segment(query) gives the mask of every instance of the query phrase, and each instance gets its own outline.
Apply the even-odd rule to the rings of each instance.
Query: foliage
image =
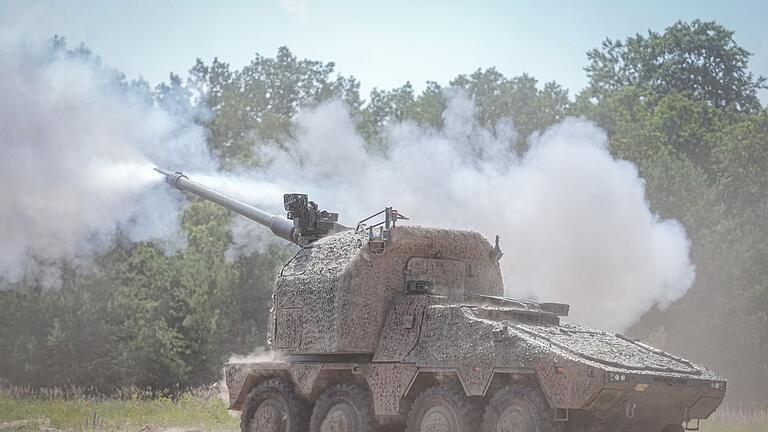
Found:
[[[547,83],[539,90],[537,80],[526,74],[511,78],[506,77],[494,68],[485,70],[479,69],[469,75],[460,75],[450,82],[449,87],[441,87],[437,82],[428,82],[425,88],[419,95],[415,94],[412,84],[407,83],[401,87],[389,91],[376,89],[371,92],[370,100],[362,109],[358,128],[372,146],[381,146],[381,134],[389,124],[404,121],[411,121],[428,128],[440,129],[443,125],[443,116],[447,103],[447,98],[458,92],[464,93],[474,101],[479,111],[478,118],[482,124],[491,128],[510,122],[522,138],[520,142],[524,145],[527,137],[534,132],[544,129],[565,118],[569,105],[567,91],[554,82]]]
[[[585,69],[590,79],[590,95],[600,98],[628,86],[640,86],[652,97],[665,95],[671,92],[686,92],[693,100],[704,101],[716,108],[728,108],[743,112],[755,112],[761,109],[757,94],[759,88],[764,88],[765,78],[753,76],[747,69],[750,53],[738,45],[733,39],[733,32],[714,22],[704,22],[697,20],[690,23],[678,22],[661,34],[649,30],[647,37],[638,34],[623,41],[607,39],[603,42],[601,49],[593,49],[587,53],[589,64]]]
[[[83,425],[91,423],[94,416],[97,420],[97,431],[115,431],[160,430],[169,427],[179,428],[190,427],[197,430],[216,431],[237,431],[239,420],[227,413],[225,404],[220,398],[203,398],[188,394],[175,401],[165,398],[158,398],[150,400],[100,400],[78,399],[74,400],[60,399],[39,400],[31,399],[13,399],[0,395],[0,430],[29,431],[51,430],[72,431],[95,430]]]
[[[203,102],[214,116],[202,122],[211,132],[211,149],[225,168],[245,163],[257,163],[252,152],[254,143],[278,141],[290,133],[290,119],[301,107],[337,97],[346,102],[353,109],[360,107],[359,84],[353,77],[333,76],[335,64],[308,60],[299,60],[287,48],[281,47],[274,59],[258,55],[241,70],[231,71],[229,64],[214,59],[209,66],[199,59],[190,71],[189,87],[204,98]]]
[[[233,352],[246,353],[265,343],[270,289],[278,263],[286,254],[275,245],[270,253],[230,262],[224,256],[230,242],[229,231],[230,217],[223,209],[206,202],[195,202],[184,211],[182,222],[189,242],[183,253],[169,256],[152,244],[118,245],[98,260],[96,273],[67,272],[61,289],[31,293],[0,291],[0,343],[10,347],[0,361],[0,369],[9,380],[35,386],[85,384],[106,391],[126,384],[170,390],[217,381],[223,363]]]
[[[765,80],[753,78],[746,70],[749,54],[732,42],[732,33],[715,24],[696,21],[690,24],[678,23],[661,35],[651,32],[648,37],[629,38],[626,43],[607,41],[601,51],[594,50],[589,53],[591,86],[576,98],[571,112],[591,118],[609,132],[611,151],[617,156],[635,162],[646,182],[647,195],[654,209],[665,217],[672,217],[682,222],[693,242],[692,255],[697,268],[697,281],[688,294],[665,311],[652,310],[631,330],[634,335],[663,341],[663,347],[689,358],[703,362],[724,374],[730,381],[729,399],[750,405],[762,405],[768,398],[767,340],[768,282],[768,227],[768,182],[768,130],[766,126],[766,113],[757,100],[756,91]]]
[[[526,74],[508,79],[494,68],[485,70],[480,69],[469,75],[460,75],[451,82],[452,87],[463,90],[475,100],[480,110],[479,119],[483,124],[492,126],[504,119],[510,119],[517,131],[523,138],[527,138],[531,133],[544,129],[563,119],[569,104],[567,91],[555,82],[546,83],[540,90],[537,86],[538,83],[536,79]]]

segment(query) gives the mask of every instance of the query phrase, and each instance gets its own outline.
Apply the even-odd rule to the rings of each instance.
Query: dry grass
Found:
[[[128,431],[155,432],[166,431],[170,432],[201,431],[230,432],[238,431],[238,419],[229,413],[217,387],[205,387],[179,394],[164,395],[149,390],[134,388],[120,389],[112,395],[101,394],[92,389],[74,387],[37,389],[0,384],[0,432],[28,432],[35,431],[56,432],[60,431],[119,432]]]
[[[44,400],[15,399],[0,396],[0,431],[86,431],[135,431],[162,430],[170,428],[179,430],[220,431],[238,431],[237,418],[229,415],[223,402],[218,399],[206,400],[185,396],[174,402],[168,399],[146,400],[125,400],[103,401],[51,399]]]
[[[122,389],[110,396],[99,394],[93,390],[75,387],[42,389],[38,390],[22,387],[11,386],[0,383],[0,432],[63,432],[191,432],[195,431],[234,432],[239,430],[237,417],[230,414],[220,396],[220,389],[215,386],[201,388],[178,395],[160,395],[156,392],[134,388]],[[743,411],[722,407],[711,419],[701,423],[701,432],[768,432],[768,410]]]
[[[220,387],[223,383],[218,383],[208,386],[203,386],[181,392],[134,387],[124,387],[116,389],[107,394],[100,392],[94,387],[69,386],[37,388],[14,385],[0,379],[0,396],[5,396],[14,399],[31,399],[40,400],[55,399],[78,400],[84,399],[93,400],[139,400],[146,401],[164,398],[174,400],[180,399],[184,395],[190,395],[198,398],[209,399],[221,396],[222,392]]]

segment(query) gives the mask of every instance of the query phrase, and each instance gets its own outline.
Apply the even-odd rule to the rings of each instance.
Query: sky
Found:
[[[74,45],[83,42],[111,66],[123,71],[131,78],[142,77],[154,85],[167,79],[170,72],[185,75],[197,57],[209,62],[216,57],[236,68],[246,65],[256,53],[273,57],[280,46],[287,46],[300,58],[335,62],[339,73],[357,77],[365,95],[373,87],[385,89],[397,87],[409,81],[419,90],[430,80],[445,84],[457,75],[493,66],[509,77],[527,72],[542,82],[556,81],[574,93],[586,86],[586,51],[599,46],[606,37],[622,39],[651,29],[659,31],[679,20],[715,20],[735,32],[735,41],[755,55],[749,65],[754,74],[768,76],[768,9],[763,0],[724,1],[692,0],[599,1],[447,0],[238,0],[224,1],[178,0],[0,0],[0,43],[30,43],[62,34]],[[761,99],[768,103],[768,92],[762,91]]]

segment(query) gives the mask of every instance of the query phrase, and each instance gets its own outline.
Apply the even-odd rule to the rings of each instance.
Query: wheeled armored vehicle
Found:
[[[405,217],[389,207],[351,229],[338,223],[338,214],[322,211],[303,194],[285,194],[286,217],[272,215],[196,183],[181,173],[161,171],[170,185],[227,207],[270,228],[277,235],[300,246],[278,274],[274,289],[269,341],[274,357],[272,361],[226,364],[225,372],[231,410],[240,410],[242,431],[299,432],[355,432],[381,430],[404,430],[408,432],[534,432],[603,431],[672,432],[697,429],[699,419],[708,418],[723,401],[727,381],[712,371],[622,335],[560,322],[569,312],[568,304],[538,303],[505,297],[499,263],[502,251],[476,232],[398,224]]]

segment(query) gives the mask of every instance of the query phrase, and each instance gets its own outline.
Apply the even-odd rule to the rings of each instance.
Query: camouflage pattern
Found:
[[[623,336],[571,324],[561,324],[559,317],[539,304],[504,298],[499,264],[490,254],[493,246],[476,232],[409,226],[399,226],[391,229],[391,240],[382,253],[373,253],[367,246],[367,234],[351,231],[330,235],[300,250],[286,265],[276,281],[272,348],[285,360],[279,365],[229,365],[227,370],[253,371],[246,386],[242,374],[227,373],[229,386],[241,389],[230,396],[233,410],[239,408],[248,390],[268,368],[275,373],[286,369],[301,394],[311,398],[322,391],[317,380],[329,371],[348,370],[363,378],[371,390],[376,414],[383,417],[402,414],[419,375],[455,376],[467,396],[485,397],[494,384],[519,379],[539,385],[552,407],[566,419],[580,411],[597,418],[619,418],[648,430],[693,419],[707,418],[721,402],[726,388],[723,378],[702,367]],[[409,282],[429,282],[429,292],[408,292]],[[335,358],[355,357],[355,362],[336,362]]]
[[[522,397],[532,416],[547,417],[539,422],[512,415],[491,426],[491,430],[597,430],[650,432],[683,430],[681,424],[709,417],[724,399],[726,382],[714,372],[624,336],[559,321],[570,307],[555,303],[540,303],[505,298],[499,262],[501,251],[476,232],[415,226],[393,226],[402,217],[387,207],[385,227],[349,229],[336,223],[336,214],[321,211],[302,194],[287,194],[285,200],[290,220],[273,216],[189,180],[183,173],[165,173],[172,185],[223,205],[269,227],[278,235],[301,246],[293,258],[282,268],[275,284],[269,339],[276,361],[228,364],[225,371],[231,410],[242,410],[255,386],[276,378],[290,384],[292,391],[310,406],[332,387],[358,394],[361,388],[370,393],[373,413],[380,424],[404,423],[404,417],[419,401],[419,395],[433,395],[446,402],[457,399],[456,387],[478,409],[495,409],[504,404],[496,396]],[[370,409],[359,409],[360,400],[348,402],[333,415],[365,415]],[[422,423],[421,432],[437,424],[432,420]]]

